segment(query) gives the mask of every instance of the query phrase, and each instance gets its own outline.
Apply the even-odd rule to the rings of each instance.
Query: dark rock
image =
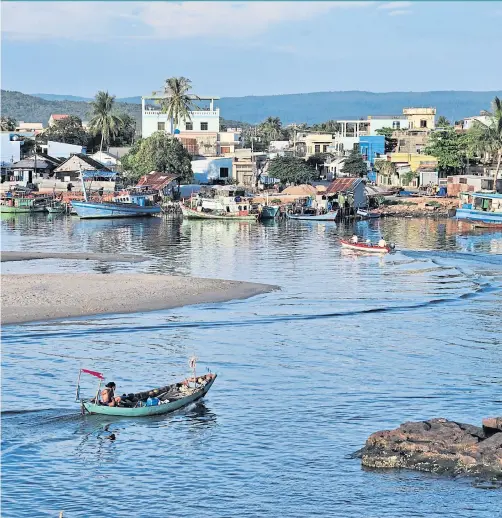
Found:
[[[492,433],[487,433],[484,420],[484,428],[466,424],[449,421],[443,418],[437,418],[427,421],[405,423],[395,430],[376,432],[369,437],[363,449],[358,452],[363,466],[373,468],[402,468],[446,474],[502,478],[502,431],[496,430]],[[499,420],[502,424],[502,418],[493,418]]]
[[[494,417],[490,418],[487,418],[483,419],[482,423],[484,428],[493,431],[493,430],[497,430],[502,431],[502,417]]]

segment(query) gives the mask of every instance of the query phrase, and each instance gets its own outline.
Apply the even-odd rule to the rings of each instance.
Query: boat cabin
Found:
[[[500,213],[502,217],[502,194],[491,193],[471,192],[463,192],[459,194],[460,200],[460,205],[462,209],[467,209],[488,212]]]

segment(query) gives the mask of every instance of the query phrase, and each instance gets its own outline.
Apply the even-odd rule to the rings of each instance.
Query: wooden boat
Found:
[[[345,248],[358,251],[372,253],[389,253],[393,248],[390,246],[382,247],[375,245],[369,245],[365,243],[353,243],[348,240],[340,239],[341,244],[342,248]]]
[[[275,219],[277,216],[279,212],[279,206],[274,206],[266,205],[261,208],[260,219],[264,220],[269,219]]]
[[[357,210],[357,215],[361,216],[363,218],[375,219],[380,218],[381,215],[378,213],[360,209]]]
[[[52,214],[58,214],[66,212],[66,205],[60,201],[56,200],[54,200],[47,206],[46,207],[46,211]]]
[[[25,213],[44,212],[47,201],[45,198],[37,199],[38,198],[19,197],[15,196],[11,197],[6,196],[1,198],[0,203],[0,213]]]
[[[307,213],[299,214],[285,213],[288,219],[296,220],[313,221],[335,221],[338,213],[337,209],[336,211],[331,211],[325,214],[314,214],[316,213],[309,214]]]
[[[119,406],[108,406],[96,402],[96,398],[78,400],[79,386],[77,390],[77,400],[80,401],[83,413],[128,417],[142,417],[166,414],[182,408],[204,397],[210,389],[216,378],[216,374],[211,373],[205,375],[189,378],[181,382],[148,391],[133,394],[123,397]],[[105,378],[99,373],[82,369],[80,371],[100,378],[97,395],[100,391],[101,381]],[[153,397],[154,404],[147,404]]]
[[[463,192],[459,194],[461,201],[461,207],[457,209],[455,215],[456,219],[466,221],[477,225],[486,224],[502,224],[502,194],[496,193],[470,192]]]
[[[251,214],[247,211],[235,212],[228,213],[222,212],[207,212],[190,208],[180,202],[180,206],[184,218],[190,219],[207,220],[220,220],[235,221],[237,220],[242,221],[257,221],[258,217],[258,214]]]
[[[139,204],[133,203],[107,202],[72,201],[72,208],[81,219],[102,218],[115,218],[130,217],[153,216],[161,213],[161,207],[156,205],[148,206],[143,206]]]
[[[472,222],[473,226],[476,228],[482,228],[501,229],[502,231],[502,221],[501,223],[491,222],[484,222],[480,221],[478,222]]]

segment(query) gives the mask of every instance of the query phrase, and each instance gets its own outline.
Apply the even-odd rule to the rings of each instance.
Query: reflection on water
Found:
[[[172,219],[85,221],[65,216],[51,218],[41,215],[2,218],[2,246],[4,250],[77,251],[144,254],[149,260],[141,264],[46,260],[1,264],[4,272],[65,272],[69,271],[175,273],[280,284],[281,291],[243,300],[132,315],[113,315],[4,327],[2,339],[2,516],[56,516],[62,508],[69,517],[106,516],[281,516],[349,516],[428,517],[438,514],[438,491],[442,516],[496,517],[500,507],[500,492],[479,491],[470,481],[455,481],[407,472],[376,473],[362,470],[358,461],[349,457],[374,430],[391,428],[407,420],[442,416],[478,424],[483,416],[500,414],[500,375],[501,233],[459,227],[454,220],[387,219],[336,224],[292,221],[259,224],[247,222],[182,222]],[[117,383],[118,392],[135,392],[185,377],[187,357],[198,355],[201,372],[207,367],[220,375],[205,400],[170,415],[135,419],[82,415],[74,401],[75,378],[80,366],[102,371]],[[378,257],[340,251],[338,239],[356,232],[365,239],[396,241],[398,252]],[[94,394],[95,383],[83,381],[82,394]]]

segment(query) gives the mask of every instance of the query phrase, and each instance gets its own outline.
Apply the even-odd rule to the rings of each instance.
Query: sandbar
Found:
[[[21,251],[1,251],[1,262],[16,261],[24,261],[40,259],[51,259],[88,260],[92,260],[108,262],[140,262],[145,261],[148,259],[142,256],[131,254],[113,254],[86,252],[43,252]]]
[[[130,313],[166,309],[201,303],[214,303],[250,297],[279,289],[277,286],[246,282],[192,277],[145,274],[98,274],[79,273],[75,274],[15,274],[1,275],[1,324],[9,324],[115,313]]]

